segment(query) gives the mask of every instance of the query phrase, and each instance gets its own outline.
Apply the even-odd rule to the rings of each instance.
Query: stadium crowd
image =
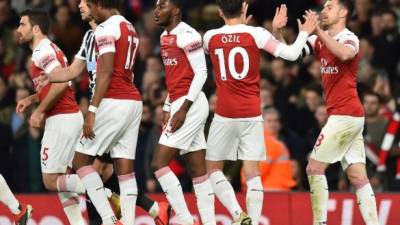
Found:
[[[19,23],[18,13],[28,7],[46,9],[52,17],[51,37],[64,52],[71,63],[78,50],[84,34],[90,26],[81,21],[78,6],[80,0],[0,0],[0,171],[14,192],[44,192],[40,169],[40,143],[42,131],[29,127],[28,121],[29,113],[19,114],[15,112],[16,102],[33,93],[33,84],[28,74],[31,60],[29,46],[17,47],[16,29]],[[267,160],[261,162],[261,174],[264,190],[302,191],[308,189],[305,172],[306,162],[321,129],[327,121],[328,116],[324,104],[320,76],[320,62],[312,57],[307,57],[292,63],[263,54],[260,65],[261,107],[263,111],[267,152]],[[367,165],[371,183],[375,191],[400,191],[400,177],[396,178],[396,173],[400,175],[400,163],[399,130],[391,146],[385,164],[386,170],[377,170],[383,140],[395,112],[400,109],[400,35],[399,31],[400,13],[400,0],[355,0],[355,11],[352,19],[347,26],[360,37],[361,60],[359,65],[358,84],[359,95],[364,105],[366,116],[366,123],[364,132],[367,149]],[[135,26],[140,36],[139,54],[134,71],[135,77],[135,84],[142,92],[144,107],[137,148],[135,170],[139,188],[152,192],[161,191],[150,167],[150,163],[161,133],[161,123],[163,103],[167,93],[165,88],[163,67],[160,55],[159,37],[162,29],[156,25],[153,19],[153,6],[156,2],[149,0],[125,0],[121,11]],[[283,30],[286,40],[290,43],[294,41],[297,35],[296,18],[300,18],[306,9],[319,9],[324,2],[318,0],[290,1],[274,1],[249,0],[249,12],[254,16],[249,23],[261,25],[270,30],[275,8],[285,2],[288,7],[289,25]],[[218,7],[210,0],[187,1],[184,20],[202,33],[218,26],[223,22],[218,15]],[[350,187],[339,165],[335,164],[326,171],[330,190],[349,191]],[[72,82],[82,113],[86,113],[88,109],[88,76],[84,75]],[[210,112],[206,128],[207,133],[214,112],[216,99],[213,72],[208,58],[208,79],[203,89],[209,100]],[[185,169],[184,161],[177,157],[170,165],[180,180],[184,191],[191,191],[191,180]],[[240,163],[227,162],[225,173],[237,191],[243,190]]]

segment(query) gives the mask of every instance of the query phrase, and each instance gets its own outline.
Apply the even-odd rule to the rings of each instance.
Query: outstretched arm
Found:
[[[84,71],[85,67],[85,61],[77,58],[76,58],[70,66],[64,68],[60,67],[55,68],[51,73],[45,75],[50,79],[48,80],[52,83],[61,83],[65,82],[70,81],[76,78]]]

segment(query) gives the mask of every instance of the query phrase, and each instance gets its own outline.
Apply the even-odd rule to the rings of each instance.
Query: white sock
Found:
[[[216,225],[215,215],[214,200],[214,195],[212,186],[208,178],[208,177],[207,173],[206,175],[199,177],[193,179],[193,185],[196,197],[198,210],[201,218],[202,224],[207,225]]]
[[[246,205],[246,209],[248,214],[252,221],[252,225],[258,225],[262,210],[263,206],[263,199],[264,195],[263,188],[260,176],[257,176],[247,180],[247,184]]]
[[[151,208],[150,207],[149,213],[152,218],[156,218],[159,213],[160,208],[159,207],[158,202],[154,201],[154,203]]]
[[[214,191],[216,195],[222,204],[226,207],[235,221],[239,218],[241,212],[243,212],[236,198],[235,192],[234,192],[233,188],[222,172],[223,171],[217,170],[210,173],[209,178],[211,182]]]
[[[377,213],[376,204],[374,193],[370,183],[368,183],[356,191],[356,192],[359,208],[361,212],[363,218],[366,225],[379,225],[378,217]]]
[[[15,215],[20,213],[21,212],[19,209],[19,203],[11,191],[3,176],[0,173],[0,201],[4,203],[10,210]]]
[[[93,166],[89,165],[81,168],[76,172],[79,176],[87,191],[88,196],[95,207],[97,211],[101,217],[104,225],[110,225],[115,224],[116,218],[106,196],[101,178],[95,170]]]
[[[122,175],[118,176],[120,191],[121,215],[122,213],[121,222],[125,225],[134,225],[135,219],[136,202],[138,193],[137,185],[134,172],[130,174]]]
[[[313,224],[315,225],[319,225],[326,224],[327,222],[327,214],[328,198],[329,196],[327,180],[325,175],[309,175],[308,178],[310,186],[311,199],[313,215]]]
[[[169,167],[164,167],[164,168],[157,170],[155,174],[162,188],[165,193],[168,200],[177,216],[179,223],[183,225],[192,225],[194,222],[193,218],[190,213],[186,204],[181,186],[178,179],[175,175],[170,169]]]
[[[85,188],[78,175],[76,174],[71,174],[69,175],[62,175],[58,177],[57,182],[57,188],[59,192],[72,192],[80,194],[85,194],[86,192]]]
[[[86,225],[83,218],[79,204],[79,197],[76,193],[66,192],[61,192],[57,194],[62,204],[66,215],[70,224],[73,225]]]

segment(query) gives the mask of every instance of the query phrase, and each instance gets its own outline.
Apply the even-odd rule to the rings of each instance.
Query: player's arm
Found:
[[[47,74],[49,81],[53,83],[57,83],[64,82],[72,80],[76,78],[84,71],[86,64],[86,54],[85,47],[88,39],[92,31],[88,31],[85,35],[81,44],[80,48],[78,52],[75,56],[75,58],[72,64],[65,68],[58,68],[57,70],[53,70],[50,74]]]
[[[355,44],[353,40],[348,40],[343,43],[340,42],[336,40],[327,33],[318,27],[317,30],[317,34],[321,41],[329,50],[331,52],[338,58],[342,61],[346,61],[354,58],[357,53],[356,42]]]
[[[44,122],[44,117],[45,112],[51,110],[65,92],[68,86],[68,83],[56,83],[51,85],[47,94],[44,99],[41,100],[39,105],[36,109],[32,114],[30,118],[29,122],[32,127],[39,128],[43,126]],[[40,63],[41,68],[46,72],[44,73],[50,73],[54,70],[61,68],[60,63],[55,59],[55,55],[50,55],[44,58],[46,63]]]
[[[20,100],[17,102],[16,111],[18,113],[22,113],[29,107],[33,104],[39,102],[39,98],[37,94],[36,93],[34,94],[29,96],[25,98]]]
[[[272,35],[278,39],[276,40],[278,40],[283,43],[286,43],[283,33],[281,31],[286,25],[288,20],[287,13],[287,8],[285,4],[280,5],[282,6],[276,8],[276,11],[274,17],[272,21]]]
[[[303,48],[307,41],[309,34],[312,34],[316,28],[318,19],[316,15],[309,15],[305,17],[305,22],[302,24],[300,20],[297,20],[299,28],[299,33],[294,44],[288,45],[277,40],[265,29],[259,30],[254,34],[255,36],[258,47],[272,54],[276,57],[280,57],[290,61],[294,61],[298,59],[302,52]]]
[[[186,118],[186,114],[189,110],[193,102],[195,101],[202,90],[202,88],[207,78],[207,69],[204,51],[202,45],[202,41],[200,36],[194,35],[190,35],[184,42],[190,42],[182,46],[194,73],[194,77],[190,86],[189,91],[184,102],[178,111],[174,115],[171,120],[170,127],[171,125],[171,132],[173,132],[180,128],[183,124]]]
[[[42,113],[44,113],[52,109],[57,102],[66,90],[68,86],[68,83],[58,83],[54,84],[51,84],[49,91],[45,98],[41,101],[37,109],[36,110]]]
[[[61,83],[73,80],[76,78],[84,71],[85,67],[85,61],[79,58],[75,58],[72,64],[65,68],[59,67],[55,69],[50,73],[45,75],[50,79],[48,80],[52,83]]]

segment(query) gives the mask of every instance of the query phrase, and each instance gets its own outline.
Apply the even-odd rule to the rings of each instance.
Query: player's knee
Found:
[[[368,177],[362,174],[348,174],[348,178],[352,186],[358,189],[362,188],[364,186],[369,183],[369,181]]]
[[[44,187],[47,189],[45,190],[52,191],[58,191],[57,186],[57,176],[52,176],[44,175],[42,179],[43,181]]]
[[[160,169],[163,168],[162,164],[156,159],[154,157],[151,163],[151,168],[153,172],[155,172]]]
[[[325,169],[327,169],[323,166],[318,164],[319,163],[315,163],[311,161],[310,161],[307,166],[306,168],[306,172],[308,176],[317,175],[324,175],[325,173]]]
[[[204,166],[191,166],[190,170],[191,174],[191,177],[194,178],[198,177],[203,176],[206,174],[207,174],[207,172]]]

